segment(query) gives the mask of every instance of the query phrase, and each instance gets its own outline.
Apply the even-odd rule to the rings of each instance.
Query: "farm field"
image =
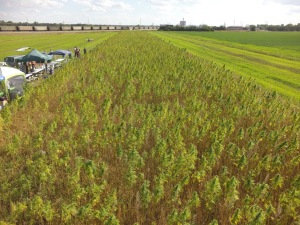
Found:
[[[28,32],[24,33],[16,32],[0,32],[0,62],[7,56],[18,55],[24,55],[28,53],[31,49],[25,50],[27,51],[17,52],[16,50],[23,47],[29,47],[34,48],[42,52],[45,50],[48,54],[52,49],[53,51],[61,49],[69,50],[74,53],[73,51],[74,47],[78,47],[82,49],[85,47],[90,50],[103,41],[116,34],[118,32]],[[92,39],[94,40],[88,43],[87,39]]]
[[[151,32],[119,32],[97,46],[88,54],[81,58],[72,60],[53,76],[44,80],[38,86],[30,85],[23,98],[11,103],[1,112],[0,123],[0,224],[155,224],[159,225],[198,224],[202,225],[231,224],[298,224],[300,220],[300,110],[299,105],[273,91],[264,88],[252,79],[238,75],[209,60],[201,59],[180,48],[163,41]]]
[[[255,79],[259,83],[270,89],[294,98],[300,100],[300,32],[156,32],[155,35],[181,48],[185,48],[190,52],[202,58],[216,62],[217,64],[233,71],[238,74]]]

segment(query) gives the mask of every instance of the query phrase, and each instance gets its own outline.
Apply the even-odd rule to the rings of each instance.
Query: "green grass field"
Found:
[[[300,32],[287,32],[283,33],[277,32],[154,32],[155,35],[181,48],[185,48],[190,52],[202,58],[215,62],[219,65],[231,70],[237,74],[252,78],[266,87],[293,98],[300,100]]]
[[[0,57],[1,62],[6,56],[17,55],[24,55],[28,53],[30,49],[23,52],[17,52],[16,50],[23,47],[29,47],[34,48],[42,52],[43,51],[50,52],[50,50],[55,50],[62,49],[69,50],[73,53],[74,47],[78,47],[82,49],[85,47],[89,50],[93,48],[97,45],[103,41],[116,34],[118,32],[40,32],[30,32],[24,33],[18,32],[12,33],[0,32],[0,50],[1,48]],[[88,43],[87,39],[92,39],[94,40]]]
[[[297,32],[199,32],[186,32],[193,36],[200,36],[204,38],[209,38],[216,39],[221,41],[232,42],[241,44],[272,48],[279,48],[285,50],[300,51],[300,34]],[[298,55],[299,58],[299,52]]]

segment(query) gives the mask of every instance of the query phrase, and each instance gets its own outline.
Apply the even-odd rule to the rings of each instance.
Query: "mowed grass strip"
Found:
[[[293,58],[290,57],[290,50],[284,53],[279,47],[275,49],[274,45],[270,50],[265,47],[242,44],[234,42],[224,42],[223,40],[211,39],[201,36],[202,33],[188,32],[156,32],[154,34],[182,48],[185,48],[192,53],[205,59],[214,61],[220,65],[223,65],[227,68],[241,75],[254,78],[255,79],[266,87],[284,94],[295,98],[299,100],[300,98],[299,91],[300,93],[300,54],[294,51]],[[229,33],[234,37],[240,33]],[[258,49],[262,49],[259,52]]]
[[[28,53],[31,49],[21,52],[17,52],[16,50],[23,47],[29,47],[34,48],[40,51],[45,51],[49,54],[50,50],[55,50],[62,49],[69,50],[73,52],[74,47],[80,47],[82,50],[85,46],[89,50],[93,48],[97,45],[103,41],[116,34],[118,32],[104,32],[98,31],[100,32],[28,32],[24,33],[18,32],[12,33],[0,32],[0,61],[2,61],[5,57],[13,55],[24,55]],[[88,39],[93,39],[93,41],[88,42]]]
[[[226,45],[239,45],[239,48],[246,49],[260,53],[277,56],[278,57],[292,59],[300,61],[300,32],[199,32],[182,32],[181,34],[185,35],[192,36],[199,38],[200,37],[207,40],[212,41],[222,42]]]

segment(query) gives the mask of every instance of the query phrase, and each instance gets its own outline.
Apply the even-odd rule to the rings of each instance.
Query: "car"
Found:
[[[4,58],[4,62],[9,66],[14,67],[16,67],[17,63],[17,59],[22,57],[25,55],[16,55],[14,56],[9,56]]]

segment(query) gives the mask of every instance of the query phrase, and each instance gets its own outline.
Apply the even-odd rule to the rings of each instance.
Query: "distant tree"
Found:
[[[208,25],[204,24],[205,25],[200,25],[199,28],[203,31],[211,31],[211,29]]]
[[[291,24],[287,24],[285,27],[285,31],[295,31],[296,30],[296,26],[295,26]]]
[[[226,27],[223,25],[219,26],[215,26],[211,27],[211,30],[219,31],[222,30],[226,30]]]
[[[177,25],[176,26],[170,25],[160,25],[160,26],[159,30],[166,31],[213,31],[215,30],[207,25],[203,25],[197,26],[193,25],[185,26],[185,27]]]
[[[168,31],[173,30],[173,25],[169,25],[168,24],[164,25],[160,25],[160,26],[159,30]]]
[[[250,30],[251,31],[256,31],[256,26],[255,25],[251,25],[249,26]]]
[[[226,27],[224,26],[220,26],[220,30],[226,30]]]
[[[285,31],[285,27],[284,24],[281,24],[278,29],[280,30],[278,31]]]

